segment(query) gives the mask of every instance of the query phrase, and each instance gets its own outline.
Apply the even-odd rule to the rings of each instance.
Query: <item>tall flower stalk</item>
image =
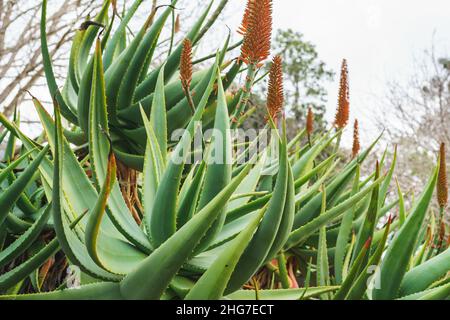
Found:
[[[437,195],[438,203],[440,207],[441,211],[443,211],[446,207],[448,203],[448,185],[447,181],[446,162],[445,144],[441,142],[440,151],[440,160],[438,177],[437,190]]]
[[[348,70],[347,63],[346,59],[343,59],[341,67],[340,82],[337,111],[335,117],[334,125],[337,130],[341,130],[348,124],[349,118],[349,109],[350,105],[349,100],[349,91]],[[339,133],[335,148],[335,153],[338,149],[340,144],[342,132]]]
[[[440,148],[439,164],[438,181],[436,186],[437,192],[437,198],[440,209],[438,226],[439,230],[437,233],[437,238],[435,244],[437,250],[440,251],[444,243],[445,235],[445,222],[443,221],[446,208],[448,204],[448,186],[446,164],[446,154],[445,143],[441,143]]]
[[[193,114],[195,111],[195,107],[190,90],[192,79],[193,70],[192,65],[192,44],[189,39],[185,39],[183,43],[183,47],[181,55],[180,64],[180,78],[183,90],[185,94],[192,112]]]
[[[273,62],[270,69],[269,78],[268,90],[267,103],[267,109],[271,117],[274,121],[276,123],[279,117],[283,110],[284,99],[283,82],[282,57],[278,56],[273,57]]]
[[[241,95],[235,111],[231,119],[232,122],[231,127],[236,128],[239,122],[239,118],[243,115],[247,106],[257,71],[261,66],[263,61],[269,57],[271,45],[272,21],[272,0],[248,0],[242,22],[238,32],[244,36],[243,43],[241,49],[241,53],[239,60],[247,65],[247,73]]]

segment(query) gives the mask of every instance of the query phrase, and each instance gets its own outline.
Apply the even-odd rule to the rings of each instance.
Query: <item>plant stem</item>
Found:
[[[195,112],[195,105],[193,101],[192,96],[190,89],[188,85],[183,83],[182,86],[184,92],[190,108],[193,115]]]
[[[256,65],[252,62],[248,67],[247,74],[244,86],[242,90],[243,91],[235,111],[231,119],[232,123],[231,124],[231,128],[236,129],[239,123],[239,119],[244,112],[249,100],[256,73]]]
[[[342,135],[342,131],[340,132],[339,133],[337,137],[337,139],[333,152],[333,154],[337,153],[339,149]]]

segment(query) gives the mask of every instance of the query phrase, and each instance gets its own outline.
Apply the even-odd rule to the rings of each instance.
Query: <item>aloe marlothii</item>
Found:
[[[350,110],[350,99],[349,88],[348,69],[347,60],[343,59],[341,67],[340,75],[340,79],[338,99],[338,104],[334,121],[334,125],[338,130],[342,130],[347,124],[349,120]],[[335,150],[339,148],[340,143],[341,135],[339,135],[336,145]]]
[[[165,201],[148,202],[151,208],[149,215],[149,244],[142,236],[141,230],[133,226],[130,216],[121,214],[122,209],[126,214],[127,209],[115,188],[111,176],[114,170],[113,156],[110,152],[109,136],[104,95],[105,88],[100,41],[97,40],[96,49],[94,54],[90,101],[89,147],[91,160],[94,171],[95,187],[82,187],[88,180],[62,135],[61,121],[59,117],[59,107],[56,103],[56,125],[35,98],[34,101],[54,154],[54,163],[47,160],[41,170],[47,195],[52,201],[54,227],[61,247],[71,262],[79,266],[86,273],[95,278],[105,281],[118,281],[121,273],[126,276],[120,285],[120,296],[126,298],[159,298],[192,252],[207,227],[217,218],[218,206],[224,207],[227,201],[249,170],[249,165],[229,184],[179,230],[169,231],[166,236],[162,233],[161,245],[155,244],[156,232],[161,232],[158,227],[152,231],[152,225],[159,226],[156,219],[169,225],[176,219],[169,215],[157,218],[161,211],[153,207]],[[287,143],[284,130],[281,139],[283,164],[279,170],[277,191],[272,197],[269,219],[263,223],[269,227],[274,219],[278,220],[281,229],[271,235],[272,240],[259,248],[260,257],[258,265],[250,266],[245,269],[249,276],[256,272],[263,260],[276,256],[287,238],[292,222],[293,215],[294,183],[289,167],[286,147]],[[222,101],[217,110],[218,120],[216,124],[219,128],[225,106],[224,93],[217,76],[214,72],[210,78],[208,89],[203,96],[187,130],[193,131],[195,121],[199,120],[207,103],[216,78],[219,82],[218,98]],[[144,176],[162,172],[161,178],[156,187],[156,197],[169,195],[166,189],[174,187],[169,183],[163,184],[166,175],[171,176],[171,169],[178,176],[179,169],[184,167],[169,162],[165,168],[164,161],[153,161],[150,173],[144,172]],[[152,126],[153,121],[148,122],[144,119],[149,138],[149,148],[155,151],[152,160],[161,155],[161,130]],[[136,283],[142,284],[141,270],[145,273],[149,265],[160,268],[165,276],[158,272],[158,277],[147,279],[148,283],[138,293]],[[81,217],[89,203],[95,204],[89,213],[88,222],[81,220],[79,226],[70,227],[71,223]],[[27,148],[34,152],[35,144],[12,126],[11,128],[22,140]],[[53,242],[49,250],[45,250],[35,259],[29,262],[37,263],[48,257],[55,249]],[[164,263],[160,260],[174,250],[177,253]],[[187,135],[180,143],[180,148],[191,142]],[[157,84],[157,96],[162,97],[163,86]],[[75,235],[84,232],[85,241],[81,241]],[[162,116],[156,112],[159,108],[154,108],[151,117]],[[257,234],[265,236],[266,230],[258,228]],[[280,203],[286,208],[279,212],[275,209]],[[124,239],[136,245],[139,250],[134,249]],[[129,272],[140,265],[140,260],[143,266],[134,272]],[[106,288],[110,290],[112,287],[99,285],[97,289]],[[116,259],[109,253],[113,247]],[[199,239],[192,238],[192,234],[198,234]],[[213,67],[217,70],[219,58]],[[176,156],[178,152],[176,148],[172,155]],[[251,232],[246,236],[250,242]],[[108,216],[102,215],[106,209]],[[147,181],[159,181],[153,178]],[[165,113],[164,107],[159,112]],[[238,288],[245,282],[244,278]],[[160,84],[164,78],[160,76]],[[62,197],[64,193],[70,197]],[[286,188],[290,190],[286,195]],[[5,285],[11,282],[5,281]]]
[[[142,271],[145,277],[139,272],[128,272],[126,277],[118,283],[114,282],[120,280],[120,276],[116,281],[112,275],[108,278],[103,278],[103,280],[108,282],[91,285],[82,286],[81,289],[64,291],[41,295],[40,298],[68,298],[72,297],[85,298],[89,298],[95,293],[98,298],[149,298],[168,297],[175,291],[182,290],[176,286],[179,285],[174,278],[177,268],[183,268],[183,264],[188,263],[187,268],[192,272],[196,267],[197,273],[204,267],[206,272],[210,268],[215,271],[220,267],[220,263],[213,264],[217,257],[223,257],[218,260],[223,259],[223,263],[226,263],[227,258],[235,260],[237,270],[244,270],[239,268],[239,262],[245,255],[244,250],[240,259],[235,250],[226,250],[227,246],[221,245],[210,251],[215,251],[215,254],[207,251],[190,260],[188,252],[192,251],[186,246],[196,246],[194,239],[190,242],[185,241],[189,234],[205,223],[201,218],[206,217],[214,211],[210,209],[208,215],[199,213],[200,216],[196,220],[189,219],[184,228],[178,231],[168,240],[166,244],[163,243],[160,248],[150,254],[148,258],[144,260],[145,254],[142,255],[142,266],[137,269]],[[328,209],[298,231],[294,232],[291,236],[297,237],[301,234],[308,239],[308,234],[312,235],[321,229],[323,234],[324,227],[328,221],[333,221],[349,208],[351,207],[352,203],[357,203],[362,199],[364,194],[368,196],[383,179],[383,177],[375,180],[375,184],[370,187],[369,190],[362,189],[365,193],[355,193],[356,197],[352,196],[337,207]],[[384,238],[377,238],[377,234],[374,233],[373,242],[380,243],[377,247],[376,255],[369,259],[368,263],[363,262],[367,260],[365,253],[360,258],[355,260],[354,265],[351,266],[351,271],[345,278],[348,288],[345,297],[360,298],[365,289],[365,280],[366,273],[359,271],[361,270],[365,271],[370,263],[379,259],[380,251],[383,246]],[[262,293],[265,298],[277,297],[292,298],[309,298],[314,292],[316,296],[321,296],[327,292],[333,292],[339,288],[331,286],[320,289],[311,288],[307,290],[303,289],[287,289],[287,291],[268,290]],[[210,276],[207,277],[205,272],[205,279],[210,279],[202,281],[198,288],[205,288],[205,297],[194,292],[204,292],[195,290],[192,294],[185,297],[214,298],[220,297],[220,288],[224,288],[224,282],[226,278],[215,279]],[[86,247],[87,256],[76,261],[79,250],[70,261],[82,264],[84,270],[93,276],[101,278],[106,276],[106,273],[102,276],[98,269],[96,272],[92,264],[88,263],[86,259],[91,254]],[[98,257],[103,267],[111,268],[111,260],[107,260],[104,252],[101,247],[101,238],[106,236],[102,232],[108,229],[110,233],[115,229],[110,229],[103,225],[102,228],[108,228],[99,232],[98,253]],[[29,264],[23,266],[25,271],[29,271],[28,266],[36,267],[36,263],[41,263],[58,248],[54,247],[50,247],[41,252],[35,259],[31,260]],[[148,279],[148,275],[145,271],[149,265],[153,268],[162,268],[162,273],[158,273],[159,275],[163,274],[166,276],[162,277]],[[247,234],[237,238],[235,242],[229,242],[239,246],[242,251],[243,246],[242,242],[237,240],[248,239],[251,233],[246,227],[246,223],[241,223],[240,230],[247,230]],[[217,197],[204,209],[211,208],[216,208],[217,202],[224,203],[224,197],[225,193],[222,193]],[[65,235],[59,237],[61,240],[65,238],[73,242],[75,240],[68,235],[69,228],[67,220],[63,226]],[[206,257],[211,253],[211,264],[207,263],[206,264],[199,263],[202,254],[207,254]],[[230,295],[230,298],[249,297],[243,292],[238,291]],[[260,218],[253,214],[245,221],[252,222],[254,226],[258,222]],[[56,139],[55,143],[59,146],[59,141],[63,141],[61,129],[59,129],[58,133],[55,137]],[[16,279],[8,275],[8,280],[0,281],[5,285],[11,285]],[[30,141],[24,143],[29,144],[30,153],[37,153],[34,146]],[[240,173],[239,179],[243,179],[251,167],[246,167],[248,168]],[[184,249],[186,253],[184,256],[175,248]],[[133,289],[137,287],[136,283],[138,283],[142,290],[136,291]],[[296,247],[297,243],[294,246],[286,245],[285,250]],[[261,215],[264,211],[264,217],[267,217],[267,208],[261,211]],[[177,288],[177,290],[171,289],[166,289],[166,293],[163,296],[163,292],[166,287],[173,288]],[[239,181],[233,180],[232,184],[235,188]],[[70,161],[66,162],[61,162],[64,171],[65,163],[70,165]],[[233,194],[231,189],[227,188],[227,195]],[[148,282],[148,286],[142,285],[145,278]],[[22,296],[22,298],[35,298],[35,296]],[[95,215],[91,215],[89,219],[95,219]],[[174,249],[178,254],[170,254]],[[168,260],[160,258],[162,257],[171,257]],[[226,245],[233,237],[224,242]],[[275,191],[272,197],[279,195]],[[213,221],[213,216],[210,216],[209,221]],[[100,192],[98,200],[103,197]],[[69,251],[74,248],[72,243]],[[94,254],[91,260],[95,262]],[[240,235],[239,230],[234,234]],[[157,145],[156,140],[151,143]],[[141,265],[137,261],[136,266]],[[209,274],[214,275],[213,270]],[[59,188],[55,185],[54,190]],[[368,241],[366,246],[371,245]],[[47,165],[51,164],[46,160]],[[322,235],[322,242],[325,238]],[[224,228],[228,228],[226,223]],[[268,249],[260,248],[264,251]],[[157,290],[151,288],[161,288]],[[191,286],[195,287],[194,282]],[[187,291],[191,288],[188,286]],[[59,124],[56,128],[60,128]],[[61,149],[61,145],[57,150]],[[83,220],[79,223],[83,224]],[[423,297],[431,297],[427,295]],[[271,256],[276,258],[276,255]],[[107,171],[112,170],[108,168]],[[257,271],[255,268],[253,272]],[[68,187],[66,182],[66,188]],[[229,232],[229,229],[225,231]]]
[[[389,247],[381,265],[380,270],[379,287],[375,288],[373,295],[375,299],[390,299],[397,298],[401,282],[407,270],[407,265],[413,252],[419,230],[425,217],[433,192],[437,178],[437,168],[433,173],[427,186],[421,197],[417,202],[414,209],[409,216]]]
[[[257,70],[261,67],[262,62],[268,58],[270,54],[271,45],[272,23],[272,0],[248,0],[242,22],[238,32],[244,36],[243,42],[241,48],[241,53],[239,60],[245,63],[248,67],[244,86],[239,93],[239,100],[235,110],[231,119],[233,128],[237,127],[240,118],[242,117],[247,106]]]
[[[251,166],[247,165],[231,183],[203,209],[197,214],[178,231],[142,262],[142,267],[127,275],[120,285],[121,296],[125,298],[159,298],[175,274],[195,247],[202,235],[201,230],[205,233],[207,227],[217,218],[218,208],[226,203],[233,191],[248,173]],[[62,209],[61,186],[63,168],[62,153],[64,141],[59,117],[57,112],[55,142],[55,155],[53,187],[53,207],[55,226],[59,238],[63,242],[62,246],[72,262],[77,259],[70,242],[65,225]],[[91,259],[101,267],[109,267],[100,249],[94,256],[88,248],[87,252]],[[162,269],[157,273],[157,277],[149,279],[147,273],[148,265]],[[84,270],[93,276],[100,276],[88,265],[83,265]],[[172,259],[160,259],[167,256],[174,249],[178,254],[171,254]],[[144,272],[147,285],[142,286],[142,272]],[[97,205],[90,214],[92,219],[96,219],[94,213],[97,209]],[[102,192],[99,199],[106,198],[106,194]],[[141,291],[136,290],[136,283],[143,289]],[[107,171],[112,170],[113,165],[108,165]],[[109,178],[105,180],[105,186],[109,184]],[[197,240],[191,235],[197,235]],[[176,250],[177,246],[180,246],[180,250]]]
[[[311,115],[305,129],[291,141],[287,141],[283,107],[281,59],[275,57],[270,72],[267,127],[273,129],[270,142],[277,150],[259,150],[251,162],[242,164],[239,160],[250,153],[250,145],[241,156],[232,151],[240,144],[229,135],[229,128],[235,126],[235,111],[245,107],[246,91],[242,90],[231,104],[226,98],[226,89],[241,68],[241,62],[234,63],[224,76],[223,68],[229,40],[206,69],[192,73],[192,50],[215,17],[204,23],[210,6],[165,62],[150,71],[148,67],[160,32],[173,7],[161,8],[149,17],[141,30],[126,47],[122,45],[127,26],[142,1],[136,0],[120,22],[117,31],[111,32],[112,20],[106,19],[110,2],[106,0],[99,15],[77,32],[72,50],[67,82],[61,94],[57,93],[45,44],[45,0],[42,21],[45,69],[54,102],[55,119],[33,98],[49,146],[45,148],[22,133],[18,125],[0,115],[0,120],[10,133],[24,144],[17,158],[11,157],[11,164],[2,164],[0,205],[8,209],[0,226],[0,236],[7,239],[0,255],[0,266],[13,262],[32,247],[43,228],[55,231],[57,236],[23,262],[0,276],[0,292],[9,294],[1,298],[28,299],[212,299],[292,299],[441,298],[447,295],[448,252],[423,254],[423,222],[437,176],[435,172],[415,209],[407,214],[400,188],[399,200],[385,201],[395,166],[396,152],[390,168],[385,168],[384,155],[375,171],[362,178],[361,166],[379,139],[364,151],[353,153],[353,158],[339,167],[339,155],[327,148],[339,139],[348,118],[347,74],[345,69],[338,116],[341,125],[336,132],[314,133]],[[58,251],[62,251],[71,265],[79,267],[83,275],[80,288],[20,296],[22,283]],[[271,1],[250,0],[248,6],[262,6],[263,11],[247,11],[241,30],[244,34],[243,58],[256,68],[268,55]],[[116,176],[116,158],[143,171],[136,185],[142,206],[142,225],[135,219],[121,192]],[[219,135],[202,142],[205,158],[192,164],[186,160],[198,150],[189,150],[199,120],[219,131],[225,143],[218,144]],[[380,266],[382,286],[372,291],[367,285],[372,267]],[[399,202],[403,219],[391,220],[380,228],[384,217]],[[256,37],[257,28],[256,13],[265,14],[264,37]],[[71,143],[80,143],[87,157],[80,161],[73,152]],[[179,142],[173,143],[168,138],[172,130],[186,128]],[[224,162],[208,162],[215,149],[221,149]],[[31,196],[25,182],[31,175],[38,197]],[[61,115],[72,122],[74,129],[63,128]],[[24,172],[15,172],[28,158],[32,159]],[[26,213],[31,208],[18,202],[30,200],[36,210]],[[393,285],[384,286],[390,275],[396,276]],[[303,288],[297,288],[302,276],[307,277]],[[393,243],[387,241],[389,233],[394,233]],[[311,288],[310,279],[320,286]],[[101,24],[105,25],[106,31],[100,34]],[[406,240],[408,250],[400,250]],[[249,52],[250,45],[259,50]],[[181,77],[174,76],[179,68]],[[350,240],[352,231],[357,236]]]

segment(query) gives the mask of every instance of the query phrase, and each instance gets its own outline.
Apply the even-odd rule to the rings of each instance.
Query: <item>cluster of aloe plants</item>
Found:
[[[307,127],[291,141],[287,140],[283,112],[282,63],[280,58],[274,57],[269,77],[267,128],[271,134],[266,148],[255,147],[258,140],[242,143],[232,133],[246,117],[249,95],[263,61],[269,56],[271,25],[271,0],[249,0],[241,28],[243,39],[240,58],[226,60],[230,48],[229,37],[202,68],[192,64],[192,49],[209,29],[227,1],[221,1],[212,13],[213,0],[179,45],[169,52],[167,59],[157,66],[152,57],[162,41],[159,37],[176,9],[177,1],[150,14],[140,31],[128,41],[128,25],[143,0],[135,0],[119,21],[114,1],[106,0],[95,20],[85,22],[74,37],[66,81],[61,91],[54,76],[46,41],[46,0],[43,0],[41,28],[42,52],[48,86],[54,101],[54,117],[33,97],[44,131],[40,137],[32,140],[21,131],[18,119],[11,121],[0,115],[0,120],[9,136],[7,151],[0,173],[0,291],[2,299],[368,299],[447,299],[450,295],[450,252],[445,241],[446,232],[429,208],[437,184],[442,217],[447,201],[444,147],[428,184],[407,211],[403,193],[398,186],[396,196],[389,196],[396,163],[396,149],[389,167],[386,152],[371,172],[364,176],[360,167],[379,140],[360,153],[356,122],[352,159],[347,162],[338,148],[342,133],[347,124],[349,108],[346,63],[342,69],[339,106],[334,126],[325,133],[313,132],[313,114],[309,111]],[[62,270],[79,270],[75,285],[64,276],[51,291],[43,290],[55,254],[65,257]],[[247,74],[244,85],[233,98],[228,95],[227,89],[241,73]],[[195,132],[213,129],[213,136],[195,141]],[[170,138],[180,129],[184,129],[175,142]],[[21,148],[14,152],[15,143],[20,140]],[[111,6],[115,14],[109,16]]]

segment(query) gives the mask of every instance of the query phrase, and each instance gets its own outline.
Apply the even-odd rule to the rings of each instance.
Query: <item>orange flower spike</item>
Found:
[[[349,92],[348,71],[347,62],[345,58],[342,63],[341,69],[340,84],[338,102],[338,107],[337,112],[335,118],[335,125],[338,129],[342,129],[347,125],[349,118]]]
[[[190,86],[192,79],[192,44],[190,40],[186,38],[183,42],[183,47],[181,55],[180,64],[180,77],[182,84],[184,90],[188,89]]]
[[[360,150],[359,130],[359,126],[357,118],[354,123],[353,141],[352,152],[352,158],[355,158],[358,154]]]
[[[446,162],[445,145],[443,142],[440,147],[440,162],[438,175],[437,192],[437,196],[439,205],[441,209],[445,208],[447,206],[448,200],[448,185],[447,181]]]
[[[239,32],[244,34],[244,38],[241,50],[241,55],[240,59],[247,64],[251,64],[260,65],[262,61],[266,60],[270,54],[271,44],[272,22],[272,0],[248,0],[246,9],[241,27],[239,28]]]
[[[308,108],[308,111],[306,124],[306,128],[308,136],[311,136],[313,132],[314,128],[314,115],[311,108]]]
[[[270,115],[275,121],[283,109],[284,99],[283,81],[282,58],[279,56],[275,56],[272,63],[269,74],[268,94],[267,99],[267,108]]]
[[[250,12],[254,11],[254,9],[250,7],[254,5],[255,0],[248,0],[246,6],[244,14],[241,25],[240,26],[237,31],[240,34],[244,36],[247,32],[249,20]]]

